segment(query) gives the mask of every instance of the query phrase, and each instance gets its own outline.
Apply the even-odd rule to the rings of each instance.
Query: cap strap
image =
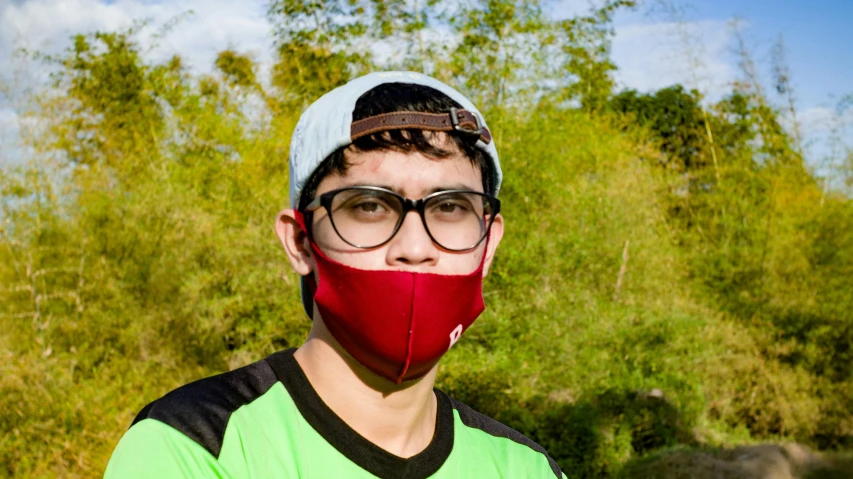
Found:
[[[475,134],[479,133],[479,139],[487,144],[491,142],[491,135],[488,129],[483,126],[475,114],[466,110],[454,109],[447,113],[431,113],[404,111],[385,113],[353,122],[351,128],[351,140],[354,141],[358,138],[378,132],[383,131],[401,129],[416,129],[434,131],[460,131],[464,133]]]

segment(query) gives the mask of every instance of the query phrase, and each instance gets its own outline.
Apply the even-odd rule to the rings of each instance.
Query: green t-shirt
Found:
[[[106,470],[106,478],[230,478],[451,478],[563,478],[560,468],[542,447],[510,428],[481,414],[435,390],[438,406],[434,437],[425,450],[409,458],[400,458],[380,448],[359,435],[331,411],[314,391],[293,355],[294,350],[288,350],[234,371],[197,381],[177,389],[145,407],[116,447]]]

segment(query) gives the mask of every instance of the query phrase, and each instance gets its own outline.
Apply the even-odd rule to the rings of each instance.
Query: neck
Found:
[[[313,387],[328,407],[356,432],[377,446],[399,457],[407,458],[422,452],[430,443],[434,434],[437,411],[437,403],[433,390],[436,368],[421,379],[398,385],[375,375],[348,356],[331,336],[317,314],[309,338],[295,353],[295,357]]]

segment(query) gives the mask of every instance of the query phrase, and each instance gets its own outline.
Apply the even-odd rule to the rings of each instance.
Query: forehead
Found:
[[[444,158],[434,158],[417,151],[411,152],[404,152],[393,150],[377,150],[369,151],[347,150],[345,156],[349,166],[345,174],[333,174],[328,176],[318,185],[317,194],[348,186],[364,185],[385,187],[413,199],[420,198],[436,191],[451,189],[465,189],[483,192],[482,173],[478,165],[460,151]]]

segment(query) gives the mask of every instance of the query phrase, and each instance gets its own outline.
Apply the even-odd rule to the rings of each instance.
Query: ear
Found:
[[[490,229],[483,269],[483,279],[487,276],[491,264],[494,258],[494,256],[503,236],[504,230],[504,220],[502,215],[498,214],[495,217]]]
[[[276,220],[275,227],[276,233],[295,272],[302,276],[309,274],[315,269],[315,265],[307,235],[296,220],[294,210],[290,209],[285,209],[280,212]]]

